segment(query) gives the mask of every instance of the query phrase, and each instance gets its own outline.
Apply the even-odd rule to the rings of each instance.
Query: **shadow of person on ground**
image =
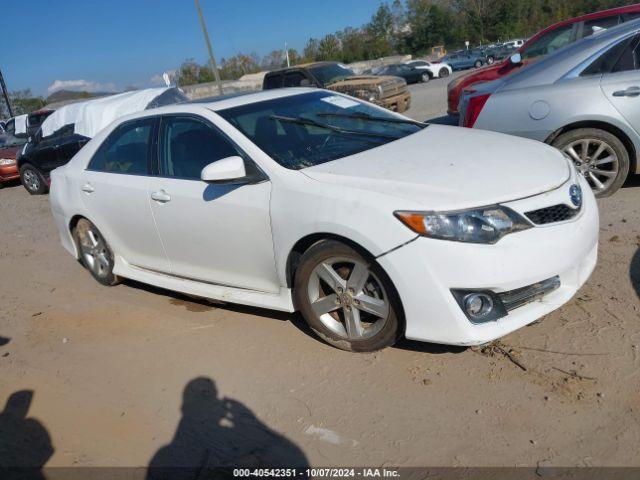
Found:
[[[640,298],[640,247],[635,253],[631,260],[629,272],[630,278],[631,283],[637,296]]]
[[[1,336],[0,337],[0,346],[3,346],[9,343],[10,342],[10,338],[5,337]]]
[[[173,438],[169,444],[161,448],[150,461],[147,476],[147,480],[176,479],[233,478],[233,468],[261,468],[294,467],[303,469],[308,467],[308,460],[299,447],[261,422],[249,409],[235,399],[219,398],[215,384],[210,378],[198,377],[188,383],[183,391],[182,417]]]
[[[50,458],[54,451],[49,433],[39,421],[33,418],[26,418],[33,399],[33,390],[23,390],[13,393],[8,399],[4,409],[0,414],[0,479],[44,479],[42,468]]]

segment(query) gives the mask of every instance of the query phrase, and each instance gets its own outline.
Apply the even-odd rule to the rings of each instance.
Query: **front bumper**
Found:
[[[377,259],[389,275],[399,294],[404,310],[406,322],[405,336],[410,339],[456,345],[476,345],[492,341],[534,321],[558,308],[569,300],[586,281],[596,265],[599,223],[597,206],[593,194],[584,194],[584,202],[580,213],[569,221],[550,224],[507,235],[494,245],[474,244],[431,239],[422,237]],[[479,324],[470,322],[451,293],[451,289],[468,289],[491,290],[497,293],[511,291],[537,283],[555,276],[559,277],[561,286],[541,298],[509,311],[507,315],[495,321]],[[541,200],[554,204],[559,196],[565,197],[564,185],[555,192],[505,204],[519,212],[531,210],[534,204],[540,205]],[[590,192],[588,185],[581,179],[584,192]]]
[[[380,100],[376,102],[382,106],[391,110],[396,111],[400,113],[405,111],[410,108],[411,100],[411,95],[409,91],[405,91],[401,93],[390,97],[388,97]]]

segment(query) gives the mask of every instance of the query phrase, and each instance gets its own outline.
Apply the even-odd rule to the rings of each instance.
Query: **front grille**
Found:
[[[406,81],[399,79],[394,79],[392,80],[386,81],[380,86],[382,87],[381,98],[387,98],[398,94],[403,92],[406,88]]]
[[[575,209],[563,204],[552,206],[524,213],[534,224],[541,225],[564,221],[571,219],[579,212],[579,208]]]
[[[560,278],[557,276],[545,280],[522,288],[500,293],[498,295],[506,310],[509,311],[541,298],[544,296],[560,287]]]

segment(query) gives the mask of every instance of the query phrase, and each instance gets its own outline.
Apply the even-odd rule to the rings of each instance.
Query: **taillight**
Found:
[[[466,110],[463,126],[465,127],[472,128],[476,122],[482,110],[490,96],[490,94],[479,95],[470,97],[468,103]]]

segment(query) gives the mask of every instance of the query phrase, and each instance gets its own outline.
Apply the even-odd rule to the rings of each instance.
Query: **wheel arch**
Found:
[[[291,249],[287,257],[286,264],[286,280],[288,288],[293,288],[295,275],[295,271],[303,254],[314,245],[320,242],[328,240],[332,240],[340,242],[352,248],[364,257],[375,261],[377,257],[364,247],[358,243],[346,237],[332,233],[324,232],[310,234],[303,237],[298,240]],[[398,315],[399,326],[403,336],[406,328],[406,319],[401,297],[397,289],[390,276],[380,264],[376,262],[392,289],[399,308]]]
[[[620,128],[608,122],[596,120],[586,120],[571,123],[558,129],[553,132],[545,139],[545,143],[550,145],[561,135],[570,131],[582,128],[592,128],[604,130],[616,136],[623,144],[629,155],[630,164],[629,173],[638,173],[637,169],[639,165],[637,155],[637,150],[629,135]]]
[[[303,254],[310,248],[317,243],[328,240],[334,240],[345,244],[352,248],[362,255],[371,259],[377,258],[365,248],[356,242],[346,237],[336,234],[325,232],[317,233],[309,234],[299,239],[293,246],[289,252],[287,257],[285,271],[287,287],[292,288],[294,283],[295,271]]]

